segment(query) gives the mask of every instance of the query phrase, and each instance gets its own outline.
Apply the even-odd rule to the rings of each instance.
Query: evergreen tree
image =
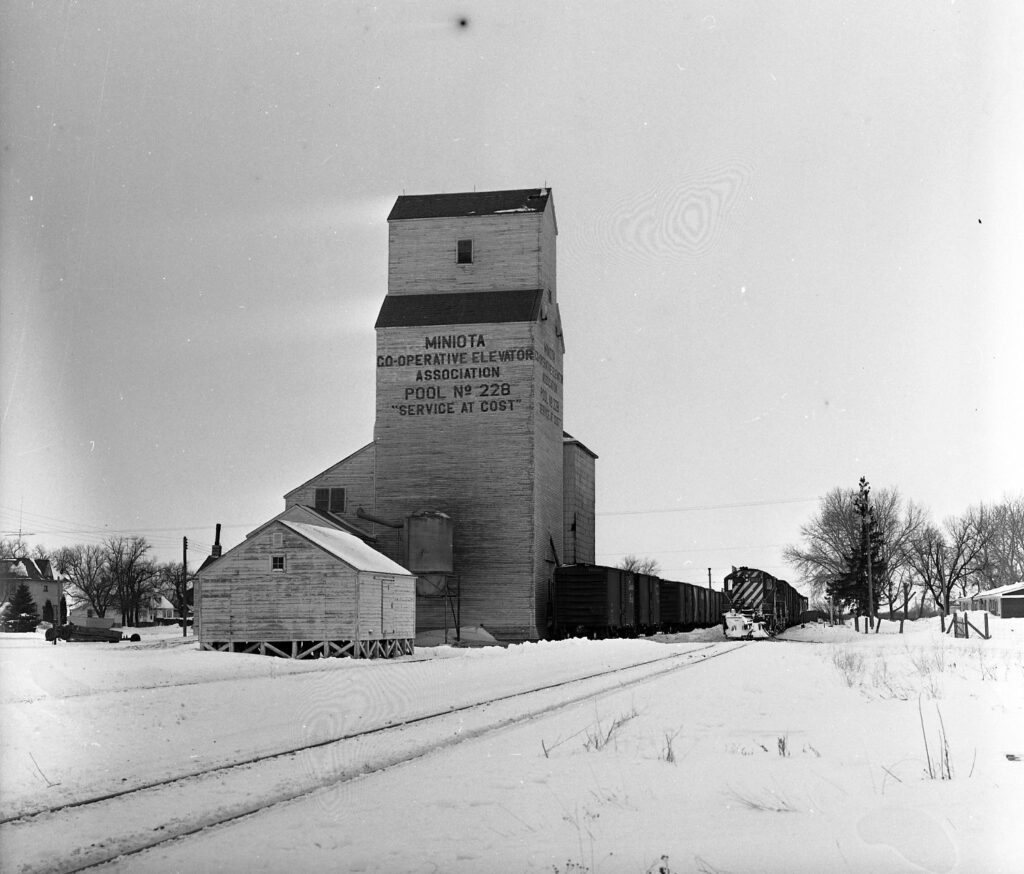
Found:
[[[829,598],[844,607],[852,607],[862,614],[868,614],[868,555],[870,549],[873,604],[871,614],[876,615],[878,610],[879,598],[882,587],[878,583],[886,578],[888,569],[884,553],[883,538],[873,520],[862,526],[860,542],[851,553],[844,555],[845,570],[830,581],[827,587]]]
[[[18,587],[11,599],[11,614],[12,618],[24,615],[30,616],[35,619],[39,617],[38,608],[32,597],[27,584],[21,583]]]

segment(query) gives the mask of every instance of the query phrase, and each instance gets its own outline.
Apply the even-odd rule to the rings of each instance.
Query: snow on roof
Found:
[[[1016,593],[1019,590],[1024,590],[1024,581],[1020,581],[1010,584],[986,590],[983,590],[972,596],[972,599],[982,598],[997,597],[1006,594]]]
[[[279,522],[348,564],[357,570],[381,573],[411,576],[409,571],[368,545],[357,537],[339,529],[302,522],[280,519]]]
[[[300,521],[307,520],[316,525],[328,525],[333,528],[343,529],[365,540],[375,541],[376,539],[355,525],[335,514],[318,510],[313,507],[302,504],[291,504],[281,513],[252,531],[246,534],[246,539],[251,538],[277,521],[283,520]]]

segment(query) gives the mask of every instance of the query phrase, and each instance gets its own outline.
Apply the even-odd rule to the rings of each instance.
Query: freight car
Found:
[[[728,609],[728,602],[723,593],[701,586],[677,581],[659,580],[661,611],[661,630],[668,632],[686,632],[697,628],[712,627],[720,623],[722,614]]]
[[[638,622],[637,600],[642,594],[634,583],[636,575],[621,569],[581,564],[555,568],[555,577],[552,620],[554,636],[627,637],[636,635]]]
[[[773,635],[798,622],[801,613],[807,609],[808,600],[785,581],[778,579],[764,571],[754,568],[740,567],[724,578],[724,590],[731,610],[744,615],[755,622],[761,622],[769,635]]]
[[[555,572],[552,625],[552,636],[629,637],[665,631],[683,631],[718,625],[729,603],[724,594],[703,587],[605,566],[580,564],[558,567]]]

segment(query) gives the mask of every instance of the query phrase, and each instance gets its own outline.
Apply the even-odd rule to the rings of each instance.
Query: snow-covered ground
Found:
[[[109,862],[108,869],[129,871],[646,872],[1015,872],[1024,869],[1024,839],[1017,828],[1024,805],[1024,621],[991,620],[992,640],[942,637],[936,619],[870,634],[817,625],[790,630],[782,642],[724,643],[719,629],[633,641],[570,641],[465,649],[436,645],[394,661],[323,660],[299,662],[249,655],[202,652],[177,629],[141,629],[142,643],[46,643],[41,635],[0,635],[0,871],[66,871],[152,843],[152,849]],[[103,804],[46,809],[111,794]],[[547,691],[501,700],[545,685]],[[246,768],[212,770],[244,760]]]

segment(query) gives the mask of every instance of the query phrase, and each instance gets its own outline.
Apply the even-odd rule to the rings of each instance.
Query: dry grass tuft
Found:
[[[852,687],[859,682],[864,672],[864,658],[860,653],[847,649],[837,649],[832,649],[831,658],[833,664],[841,673],[848,687]]]

